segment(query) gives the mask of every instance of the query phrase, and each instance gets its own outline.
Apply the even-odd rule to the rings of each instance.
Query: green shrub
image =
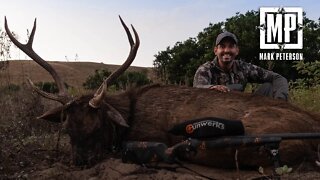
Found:
[[[15,84],[9,84],[9,85],[1,87],[0,92],[5,94],[13,92],[16,92],[20,90],[20,86]]]
[[[57,85],[53,82],[39,82],[34,84],[40,89],[46,92],[51,93],[58,93],[59,91]],[[66,83],[64,83],[67,88],[69,88],[69,85]]]
[[[307,88],[315,86],[320,85],[320,61],[309,62],[299,61],[294,65],[300,75],[302,75],[302,78],[300,78],[293,82],[292,80],[291,83],[291,87],[296,88],[303,88],[307,87]]]
[[[147,76],[145,72],[125,72],[116,79],[113,83],[108,86],[114,90],[125,89],[128,87],[133,85],[138,86],[149,84],[152,82]],[[89,89],[93,90],[98,88],[102,83],[104,79],[108,77],[111,73],[111,72],[106,69],[102,69],[98,70],[95,70],[95,74],[89,76],[83,84],[84,89]]]
[[[115,85],[118,90],[121,89],[127,89],[125,88],[129,87],[133,85],[136,86],[140,86],[148,84],[152,83],[151,82],[151,80],[149,80],[145,73],[137,72],[127,72],[123,74],[116,80]]]
[[[86,89],[96,89],[100,86],[104,79],[105,78],[107,77],[112,73],[106,69],[101,69],[99,70],[95,70],[95,73],[93,75],[89,75],[89,78],[88,76],[86,80],[83,84],[83,87]]]

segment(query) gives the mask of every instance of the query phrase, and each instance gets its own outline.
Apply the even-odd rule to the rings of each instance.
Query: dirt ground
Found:
[[[184,163],[183,165],[188,168],[183,168],[176,164],[158,164],[157,167],[149,167],[133,164],[122,163],[120,156],[110,156],[99,163],[91,167],[75,167],[71,161],[69,140],[67,135],[59,131],[62,125],[46,122],[41,120],[37,120],[36,117],[49,107],[55,105],[48,101],[40,98],[31,92],[27,88],[21,87],[19,89],[13,90],[1,89],[0,98],[0,111],[1,115],[0,120],[0,179],[88,179],[92,180],[101,179],[174,179],[182,180],[187,179],[209,179],[199,175],[200,174],[206,176],[212,179],[268,179],[266,176],[272,173],[271,168],[265,168],[264,173],[259,173],[258,169],[244,170],[211,168],[193,164]],[[320,167],[317,167],[314,162],[303,162],[293,167],[293,172],[281,176],[282,179],[320,179]]]

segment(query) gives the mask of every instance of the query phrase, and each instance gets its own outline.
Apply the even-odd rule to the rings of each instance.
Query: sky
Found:
[[[215,23],[223,21],[230,17],[234,16],[237,12],[244,13],[251,10],[259,10],[260,7],[271,6],[283,6],[281,7],[293,6],[302,7],[309,19],[318,21],[319,17],[320,1],[316,0],[261,0],[257,1],[249,0],[134,0],[23,0],[0,0],[0,28],[4,31],[4,16],[6,16],[10,30],[16,33],[21,42],[26,42],[27,38],[27,28],[31,31],[34,19],[37,18],[37,28],[33,45],[34,50],[44,59],[49,61],[90,62],[95,62],[109,64],[122,64],[126,59],[130,49],[126,34],[119,20],[118,15],[120,15],[128,26],[132,24],[138,32],[141,42],[136,58],[132,64],[134,66],[152,67],[155,56],[158,52],[166,50],[168,46],[173,47],[176,42],[182,42],[186,40],[190,37],[194,37],[211,23]],[[25,59],[29,57],[15,48],[12,48],[11,55],[11,59]]]

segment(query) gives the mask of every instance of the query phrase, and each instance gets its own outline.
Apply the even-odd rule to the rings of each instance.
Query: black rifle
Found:
[[[274,164],[274,169],[280,167],[280,163],[279,148],[281,141],[286,140],[292,140],[315,139],[320,139],[320,133],[280,133],[278,134],[248,135],[238,136],[225,136],[219,137],[212,139],[207,139],[201,140],[199,139],[189,138],[171,147],[167,147],[164,143],[154,142],[145,142],[133,141],[125,143],[123,148],[122,155],[122,160],[125,162],[131,162],[141,164],[145,164],[153,162],[160,162],[175,163],[177,158],[181,154],[189,154],[196,153],[198,149],[213,149],[229,147],[248,146],[264,146],[269,152],[271,158]]]

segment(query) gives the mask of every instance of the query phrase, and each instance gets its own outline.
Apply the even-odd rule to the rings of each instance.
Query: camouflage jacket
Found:
[[[279,81],[277,82],[284,85],[282,86],[287,86],[287,80],[279,74],[264,69],[255,65],[239,60],[234,60],[234,62],[231,71],[227,73],[218,67],[217,57],[212,61],[207,62],[199,67],[196,72],[194,77],[193,86],[200,88],[208,88],[214,85],[225,85],[227,86],[235,84],[241,84],[242,86],[241,90],[245,90],[244,89],[247,83],[262,83],[269,82],[274,83],[274,81]]]

